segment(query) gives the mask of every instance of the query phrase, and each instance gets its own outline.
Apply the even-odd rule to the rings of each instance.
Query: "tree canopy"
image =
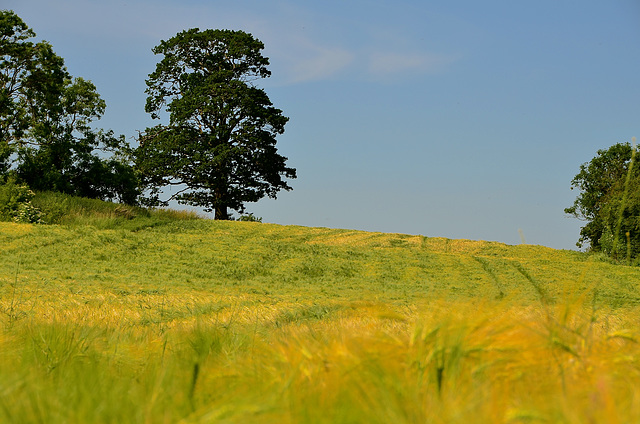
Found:
[[[605,150],[599,150],[594,158],[580,167],[580,171],[573,179],[571,185],[580,191],[573,205],[565,210],[565,212],[585,221],[586,225],[582,227],[577,245],[581,247],[587,244],[593,251],[600,251],[618,259],[626,257],[630,259],[640,256],[640,167],[636,162],[636,146],[628,143],[618,143]]]
[[[177,193],[170,197],[180,203],[201,206],[207,211],[215,211],[215,219],[229,219],[228,208],[243,213],[246,202],[255,202],[266,196],[274,198],[279,190],[292,190],[283,178],[296,178],[296,170],[286,166],[287,158],[277,153],[276,136],[282,134],[288,119],[271,102],[264,90],[255,86],[254,81],[271,75],[267,67],[270,61],[262,55],[263,43],[243,31],[219,30],[201,30],[194,28],[180,33],[154,48],[153,53],[163,56],[147,80],[147,95],[146,110],[155,119],[162,119],[165,112],[169,115],[168,122],[147,129],[139,138],[140,145],[136,152],[136,167],[156,201],[160,204],[159,193],[164,186],[179,186]]]
[[[128,147],[123,135],[116,137],[112,131],[96,130],[91,127],[92,122],[101,118],[107,105],[97,92],[94,84],[81,78],[73,78],[66,69],[63,59],[55,54],[51,45],[45,41],[35,42],[29,40],[36,35],[13,11],[0,11],[0,179],[12,173],[35,190],[52,190],[81,196],[134,203],[140,193],[133,170],[125,158]]]

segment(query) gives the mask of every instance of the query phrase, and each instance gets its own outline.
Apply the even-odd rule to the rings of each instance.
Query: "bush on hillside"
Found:
[[[258,217],[253,214],[254,213],[248,213],[250,214],[241,215],[237,220],[237,221],[248,222],[257,222],[262,223],[262,217]]]
[[[0,186],[0,220],[29,223],[42,223],[41,213],[39,209],[30,203],[36,194],[26,185],[16,183],[15,179],[9,178],[7,182]]]

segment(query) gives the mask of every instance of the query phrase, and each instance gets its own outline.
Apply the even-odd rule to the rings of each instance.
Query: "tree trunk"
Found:
[[[214,190],[215,196],[215,220],[229,220],[229,216],[225,200],[226,195],[227,191],[226,187],[222,185],[218,185]]]
[[[215,209],[215,220],[229,220],[229,216],[228,214],[227,207],[225,206],[217,205]]]
[[[223,168],[219,166],[220,167],[216,167],[216,173],[218,177],[217,181],[213,188],[215,200],[215,220],[229,220],[229,216],[227,208],[227,203],[228,189],[225,177],[219,177],[227,175]]]

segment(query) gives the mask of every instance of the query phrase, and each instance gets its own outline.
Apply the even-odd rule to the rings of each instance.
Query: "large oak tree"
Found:
[[[155,119],[168,118],[168,123],[149,128],[140,135],[140,145],[136,154],[137,169],[158,203],[160,190],[171,185],[179,186],[177,192],[169,198],[184,204],[204,207],[206,211],[215,211],[215,219],[230,219],[228,208],[243,213],[246,202],[255,202],[266,196],[275,198],[278,191],[292,189],[283,178],[296,178],[296,170],[286,166],[287,158],[277,153],[276,136],[283,133],[288,119],[272,104],[264,90],[253,84],[256,80],[270,76],[269,60],[261,54],[264,44],[244,31],[218,30],[200,30],[196,28],[184,31],[154,48],[153,53],[163,56],[153,73],[148,76],[146,110]]]

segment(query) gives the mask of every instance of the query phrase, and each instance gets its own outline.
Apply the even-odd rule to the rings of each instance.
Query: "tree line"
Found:
[[[168,121],[140,131],[135,149],[123,135],[116,135],[113,130],[96,129],[94,125],[104,114],[106,105],[93,83],[80,77],[73,77],[47,41],[32,41],[36,34],[12,11],[0,10],[0,183],[23,184],[36,191],[53,191],[135,205],[166,206],[171,199],[183,204],[203,207],[205,211],[215,212],[215,219],[230,219],[229,209],[244,213],[246,202],[254,202],[266,196],[274,198],[280,190],[292,190],[286,180],[296,178],[296,170],[286,165],[287,158],[279,154],[276,147],[276,136],[283,134],[288,118],[272,104],[264,90],[256,86],[255,81],[270,76],[268,58],[262,55],[263,43],[243,31],[191,29],[159,44],[152,52],[163,57],[147,80],[147,99],[145,109],[156,120],[168,114]],[[162,199],[164,187],[177,186],[176,194]]]

